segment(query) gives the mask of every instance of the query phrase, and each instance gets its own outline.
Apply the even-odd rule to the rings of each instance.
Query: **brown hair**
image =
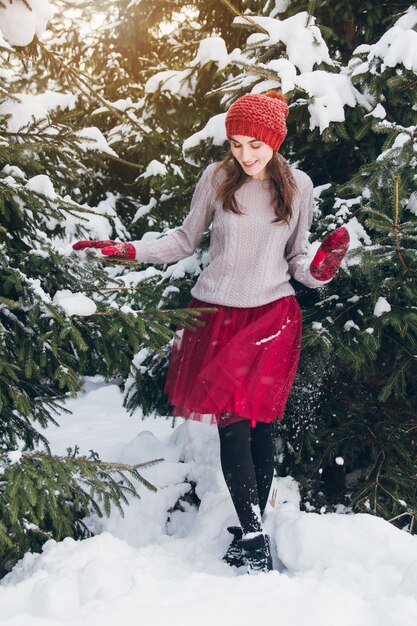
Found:
[[[266,170],[271,188],[275,193],[275,212],[277,217],[271,222],[274,223],[283,221],[288,224],[292,216],[292,208],[293,200],[296,189],[296,184],[290,168],[286,160],[279,153],[275,152],[266,167]],[[250,176],[246,174],[231,152],[229,152],[225,159],[220,162],[217,171],[221,170],[226,172],[226,177],[219,186],[217,193],[217,198],[221,200],[223,205],[223,209],[227,211],[231,211],[237,214],[243,214],[237,204],[234,194],[244,183]]]

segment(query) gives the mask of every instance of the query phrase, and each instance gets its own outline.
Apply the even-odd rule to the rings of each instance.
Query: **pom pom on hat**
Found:
[[[253,137],[269,145],[274,151],[278,151],[287,133],[286,120],[289,110],[285,96],[279,91],[271,90],[263,94],[246,94],[234,102],[230,107],[226,115],[226,133],[229,140],[232,135],[243,135]]]

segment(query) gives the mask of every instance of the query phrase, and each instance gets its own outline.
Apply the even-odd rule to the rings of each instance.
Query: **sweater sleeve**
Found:
[[[194,252],[213,219],[214,212],[213,191],[213,176],[214,164],[207,167],[196,186],[192,199],[190,211],[182,225],[173,232],[151,241],[144,241],[140,240],[131,242],[136,252],[136,259],[145,263],[170,263],[180,260],[189,256]]]
[[[324,281],[320,281],[314,278],[309,271],[311,260],[308,255],[308,240],[313,217],[313,185],[311,179],[305,175],[305,180],[301,189],[299,189],[300,197],[300,202],[298,218],[296,226],[286,245],[285,254],[289,269],[290,275],[295,279],[310,288],[316,288],[328,283],[331,279]]]

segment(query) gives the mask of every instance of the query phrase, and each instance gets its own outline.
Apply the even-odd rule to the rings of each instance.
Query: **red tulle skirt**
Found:
[[[258,307],[243,308],[209,304],[192,298],[187,307],[216,307],[217,312],[200,314],[205,326],[192,331],[179,327],[175,334],[165,387],[169,402],[173,407],[173,415],[216,424],[222,427],[241,420],[249,420],[254,427],[257,421],[268,422],[282,419],[286,403],[295,375],[300,352],[302,324],[300,308],[295,296],[288,296]]]

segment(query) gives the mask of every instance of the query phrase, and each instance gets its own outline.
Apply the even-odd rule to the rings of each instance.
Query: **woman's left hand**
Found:
[[[348,230],[343,226],[325,236],[310,265],[310,272],[314,278],[320,281],[326,281],[332,278],[337,272],[349,246],[350,238]]]

